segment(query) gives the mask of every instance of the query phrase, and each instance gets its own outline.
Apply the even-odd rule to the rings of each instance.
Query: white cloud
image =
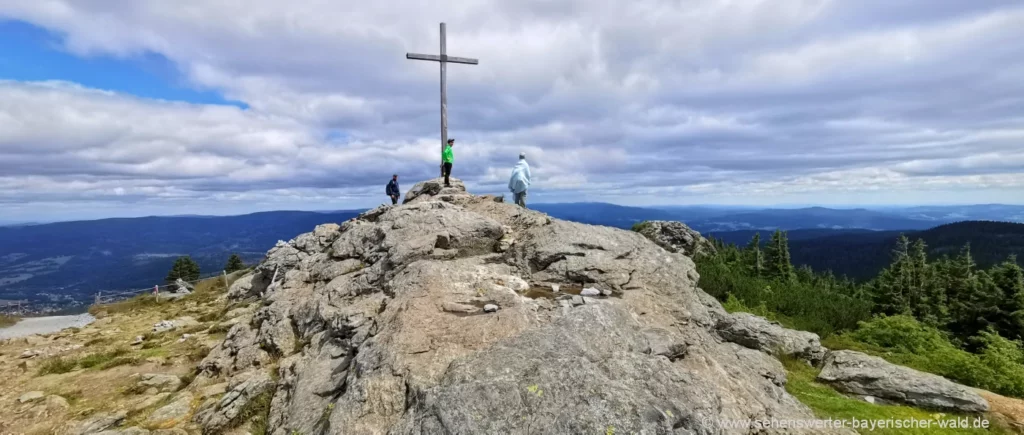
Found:
[[[379,179],[398,171],[406,184],[434,174],[437,149],[437,64],[405,60],[404,53],[437,51],[437,21],[448,22],[450,54],[482,59],[479,66],[450,66],[450,133],[459,139],[456,173],[481,190],[501,191],[508,168],[520,150],[527,150],[542,190],[553,199],[607,198],[656,190],[662,202],[744,195],[751,199],[811,194],[827,203],[831,192],[870,192],[896,185],[910,196],[938,185],[954,188],[999,187],[1004,202],[1023,197],[1021,149],[1024,127],[1024,8],[1013,2],[910,1],[906,2],[772,1],[567,0],[502,2],[495,0],[352,2],[255,0],[247,2],[205,1],[0,1],[0,16],[29,22],[62,35],[65,49],[77,55],[126,57],[155,52],[171,60],[190,84],[246,103],[250,109],[148,100],[60,83],[0,82],[0,201],[7,205],[51,201],[136,201],[146,204],[170,198],[237,203],[239,211],[255,200],[321,201],[340,197],[359,207],[377,200]]]

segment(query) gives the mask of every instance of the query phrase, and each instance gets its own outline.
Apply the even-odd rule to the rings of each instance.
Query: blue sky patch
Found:
[[[123,93],[145,98],[188,102],[190,103],[231,105],[245,109],[247,105],[243,102],[227,100],[217,92],[194,89],[187,83],[173,62],[160,54],[152,53],[124,58],[103,57],[78,57],[63,50],[62,35],[23,22],[0,20],[0,79],[19,81],[38,81],[57,80],[73,82],[86,87]]]

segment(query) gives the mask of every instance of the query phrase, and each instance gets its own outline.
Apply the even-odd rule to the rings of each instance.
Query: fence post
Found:
[[[223,277],[225,288],[226,290],[228,287],[228,280],[226,270],[224,270],[222,275]]]
[[[102,291],[101,291],[97,293],[95,297],[95,304],[98,305],[101,303],[102,297]]]

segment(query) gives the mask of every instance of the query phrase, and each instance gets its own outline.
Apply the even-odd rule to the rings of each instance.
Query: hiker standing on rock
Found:
[[[453,152],[452,148],[454,144],[454,138],[448,139],[447,143],[442,152],[442,173],[444,177],[444,183],[445,187],[450,187],[449,178],[452,169],[453,161]]]
[[[398,178],[397,174],[394,174],[393,177],[387,185],[386,189],[386,193],[391,199],[393,205],[396,205],[401,195],[399,186],[397,178]]]
[[[525,153],[520,153],[518,162],[512,172],[509,183],[509,189],[514,195],[515,203],[521,207],[526,208],[525,199],[527,195],[527,191],[531,182],[531,175],[529,166],[526,160]]]

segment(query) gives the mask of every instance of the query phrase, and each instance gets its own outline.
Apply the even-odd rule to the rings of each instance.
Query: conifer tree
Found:
[[[241,259],[238,255],[233,253],[228,260],[226,265],[224,269],[226,273],[231,273],[236,271],[245,269],[246,267]]]
[[[893,251],[891,264],[881,272],[874,282],[875,303],[877,312],[887,315],[911,314],[910,306],[909,289],[911,283],[912,269],[909,249],[909,240],[905,235],[901,234]]]
[[[751,274],[758,277],[763,276],[765,268],[764,261],[764,256],[760,247],[760,233],[755,233],[755,234],[747,246],[746,250],[747,262],[747,268]]]
[[[179,278],[187,282],[195,281],[199,279],[200,273],[199,265],[189,256],[178,257],[172,267],[172,268],[165,279],[168,284],[174,283]]]
[[[780,230],[776,230],[773,234],[765,250],[765,263],[766,275],[771,278],[787,281],[793,277],[793,268],[790,260],[790,256],[786,234]]]
[[[1013,340],[1019,340],[1024,337],[1024,270],[1017,264],[1016,255],[1011,255],[1007,260],[993,269],[991,274],[994,282],[1000,291],[999,315],[997,321],[997,328],[1000,335]]]

